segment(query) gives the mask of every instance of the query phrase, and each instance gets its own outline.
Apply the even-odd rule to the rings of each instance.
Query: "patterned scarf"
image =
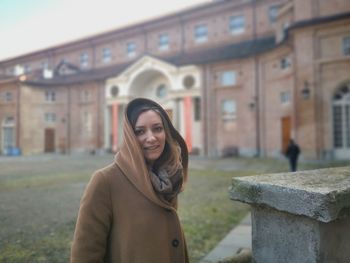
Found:
[[[153,187],[155,191],[161,199],[169,203],[171,203],[180,191],[181,183],[182,185],[183,175],[183,170],[181,165],[174,174],[169,174],[166,168],[162,166],[156,174],[154,171],[150,171],[150,177]]]

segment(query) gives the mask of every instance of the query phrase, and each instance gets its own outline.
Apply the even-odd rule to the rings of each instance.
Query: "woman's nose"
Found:
[[[147,135],[146,139],[148,142],[152,142],[152,141],[156,140],[156,138],[152,132],[148,132]]]

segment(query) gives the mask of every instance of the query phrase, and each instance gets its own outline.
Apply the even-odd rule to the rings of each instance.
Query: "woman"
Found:
[[[114,163],[96,172],[89,183],[82,198],[71,253],[71,263],[77,262],[160,263],[177,263],[188,262],[187,250],[183,232],[176,210],[177,206],[177,195],[182,190],[187,178],[188,154],[187,148],[183,139],[173,126],[167,114],[161,106],[148,99],[139,98],[130,102],[126,109],[123,131],[124,139],[120,149],[116,154]]]

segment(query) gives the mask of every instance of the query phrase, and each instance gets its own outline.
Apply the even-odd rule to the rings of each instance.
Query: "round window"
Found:
[[[165,85],[164,84],[160,84],[162,85],[159,85],[156,91],[156,93],[157,97],[162,98],[166,97],[167,93],[167,89]]]
[[[195,80],[193,76],[192,75],[188,75],[186,76],[185,76],[183,80],[183,84],[185,88],[189,89],[193,87],[195,83]]]
[[[110,90],[110,93],[112,97],[117,97],[119,93],[119,89],[118,86],[112,86]]]

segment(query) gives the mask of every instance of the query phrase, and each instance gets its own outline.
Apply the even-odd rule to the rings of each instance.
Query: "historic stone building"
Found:
[[[194,154],[217,156],[232,155],[281,157],[290,138],[294,138],[300,145],[303,157],[309,159],[350,159],[350,2],[346,0],[222,0],[210,2],[148,21],[87,38],[27,54],[0,62],[0,152],[5,155],[13,148],[19,148],[25,154],[48,152],[67,152],[109,150],[116,150],[122,138],[121,128],[124,108],[130,99],[143,96],[156,100],[164,106]]]

